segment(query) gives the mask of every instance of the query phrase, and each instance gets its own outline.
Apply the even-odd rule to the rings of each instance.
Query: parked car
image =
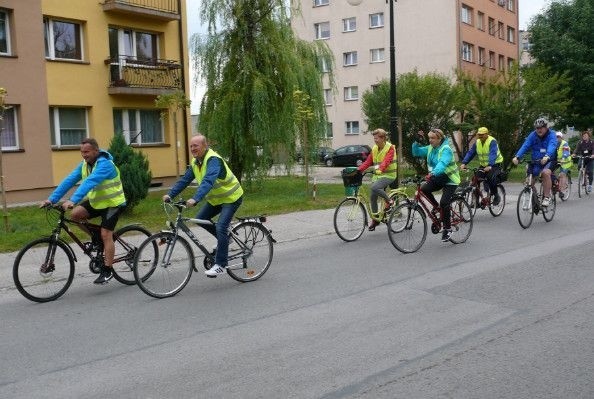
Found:
[[[315,163],[321,163],[321,164],[325,163],[326,156],[333,153],[335,151],[329,147],[318,147],[317,150],[311,152],[310,159],[309,157],[310,162]],[[295,155],[295,160],[300,164],[304,162],[302,150],[298,149]]]
[[[359,166],[364,162],[371,151],[371,148],[367,145],[347,145],[336,149],[332,154],[326,155],[324,163],[328,166]]]

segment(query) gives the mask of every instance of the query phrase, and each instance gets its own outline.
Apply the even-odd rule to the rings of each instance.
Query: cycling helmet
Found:
[[[542,118],[539,118],[535,120],[534,125],[535,128],[543,127],[547,127],[548,125],[548,123],[546,119]]]

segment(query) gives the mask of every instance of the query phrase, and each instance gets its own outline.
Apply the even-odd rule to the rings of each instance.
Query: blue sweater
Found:
[[[514,157],[520,158],[531,149],[532,160],[542,159],[546,154],[551,160],[556,156],[557,146],[556,132],[550,128],[547,133],[542,138],[537,135],[536,131],[533,131],[528,135],[523,144]]]
[[[206,167],[206,173],[196,192],[192,198],[198,203],[205,197],[212,188],[217,178],[222,179],[226,179],[226,170],[223,166],[220,158],[214,156],[209,158]],[[168,194],[171,198],[175,197],[189,185],[195,178],[192,167],[188,167],[185,173],[175,184],[170,190]]]
[[[448,138],[446,138],[440,146],[432,150],[427,161],[427,165],[431,174],[435,175],[446,174],[446,167],[451,163],[454,158],[454,156],[449,144]],[[418,142],[413,142],[412,151],[413,156],[427,158],[427,153],[428,155],[430,145],[422,146]],[[442,147],[443,149],[440,158],[438,155]]]

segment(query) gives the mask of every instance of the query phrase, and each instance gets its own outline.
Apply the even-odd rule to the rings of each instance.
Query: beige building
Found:
[[[147,155],[154,179],[158,181],[176,176],[185,170],[189,155],[186,145],[190,124],[189,112],[178,116],[179,133],[174,131],[174,121],[169,117],[161,117],[161,109],[155,108],[155,99],[159,95],[181,90],[189,97],[189,85],[185,2],[180,0],[105,0],[101,1],[61,0],[0,0],[0,86],[7,89],[6,103],[12,107],[5,113],[1,139],[3,171],[8,202],[36,201],[44,198],[81,160],[79,142],[86,137],[96,138],[102,148],[107,148],[114,133],[122,133],[130,144]]]
[[[518,0],[399,0],[394,3],[395,23],[396,74],[416,70],[420,73],[436,72],[455,78],[456,69],[465,70],[479,77],[484,72],[490,75],[507,68],[519,58],[518,41]],[[326,144],[335,148],[349,144],[372,144],[372,137],[368,133],[361,107],[361,96],[381,79],[389,79],[389,3],[379,0],[363,0],[359,6],[351,6],[344,0],[310,0],[301,2],[301,14],[294,17],[293,26],[298,36],[306,40],[324,40],[333,52],[336,64],[334,72],[338,93],[333,93],[329,88],[327,78],[325,93],[328,116],[331,124]]]

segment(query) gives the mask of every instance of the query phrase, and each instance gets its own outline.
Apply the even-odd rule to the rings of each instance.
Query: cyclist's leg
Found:
[[[389,197],[385,190],[392,182],[394,180],[387,178],[380,178],[372,183],[371,189],[370,200],[371,209],[373,213],[379,212],[377,202],[378,196],[382,198],[387,202],[391,201]]]
[[[115,246],[113,238],[113,233],[119,219],[119,217],[125,208],[125,205],[120,207],[112,207],[100,210],[102,219],[101,224],[101,236],[104,248],[105,266],[108,267],[112,267],[115,253]]]
[[[493,195],[497,195],[497,191],[498,177],[500,173],[500,167],[497,165],[493,165],[489,171],[486,175],[486,179],[488,184],[490,194]]]
[[[90,219],[90,218],[100,216],[100,214],[90,206],[89,200],[87,200],[76,206],[72,209],[71,216],[73,220],[81,222]],[[92,233],[81,224],[80,229],[87,234],[91,234]]]
[[[451,229],[451,201],[457,187],[457,185],[449,185],[445,184],[443,188],[442,195],[440,202],[440,206],[442,210],[442,222],[443,228],[447,230]]]
[[[551,194],[552,181],[551,176],[552,175],[551,168],[551,162],[546,163],[541,169],[541,176],[543,188],[543,196],[546,197],[550,198]]]
[[[585,159],[586,163],[585,166],[588,177],[588,184],[591,186],[593,182],[593,178],[594,160],[592,159]]]
[[[209,204],[212,209],[208,212],[218,211],[219,217],[215,226],[207,226],[213,228],[214,228],[217,241],[217,250],[215,258],[215,263],[223,267],[227,265],[228,249],[229,244],[228,239],[228,229],[234,215],[237,210],[242,203],[243,197],[241,197],[233,203],[222,204],[217,206],[213,206]],[[202,208],[196,218],[201,218]]]
[[[429,200],[434,207],[438,207],[439,205],[433,194],[433,192],[440,190],[444,186],[433,175],[430,181],[426,181],[422,183],[420,188],[421,190]]]

